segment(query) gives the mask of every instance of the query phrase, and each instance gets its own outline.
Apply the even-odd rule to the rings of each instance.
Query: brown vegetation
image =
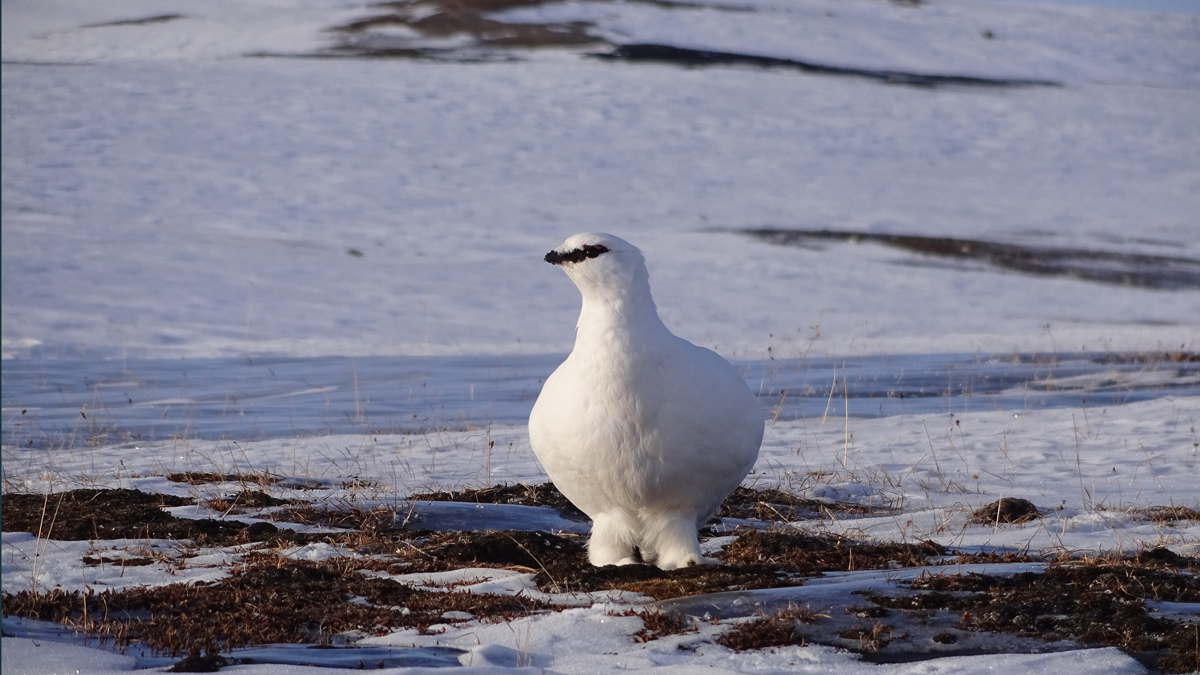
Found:
[[[1175,622],[1149,615],[1144,601],[1200,602],[1200,580],[1195,575],[1199,565],[1195,559],[1183,559],[1169,563],[1117,558],[1095,558],[1051,563],[1043,573],[1024,572],[1008,576],[974,575],[926,575],[908,584],[912,589],[926,592],[910,596],[888,596],[869,592],[865,597],[879,606],[905,610],[949,610],[961,614],[958,627],[964,630],[1006,633],[1047,640],[1074,639],[1084,644],[1115,646],[1168,672],[1189,672],[1200,666],[1200,655],[1196,638],[1200,623]],[[1185,561],[1187,569],[1180,569],[1179,561]]]
[[[972,524],[992,524],[997,525],[1001,523],[1021,524],[1035,519],[1041,516],[1034,504],[1025,499],[1004,497],[995,502],[986,505],[973,512],[972,517],[968,522]]]
[[[739,528],[735,532],[739,538],[717,555],[724,563],[734,565],[763,565],[779,571],[795,574],[812,574],[828,571],[847,571],[928,565],[930,557],[944,555],[947,549],[929,540],[920,544],[866,543],[832,535],[818,536],[797,533],[773,532]]]
[[[735,651],[770,648],[793,645],[804,646],[807,640],[800,630],[800,623],[810,623],[822,616],[806,608],[795,606],[788,606],[772,613],[737,625],[717,638],[717,643]]]
[[[465,612],[483,621],[509,620],[547,607],[543,603],[521,596],[418,590],[389,579],[363,576],[349,559],[335,558],[320,562],[296,560],[276,555],[260,555],[233,570],[229,577],[218,582],[145,587],[103,593],[53,590],[39,595],[26,591],[3,594],[3,614],[60,623],[124,646],[137,642],[157,652],[173,655],[209,653],[268,643],[316,643],[351,630],[379,635],[399,628],[415,628],[425,632],[431,625],[464,621],[443,616],[448,612]]]

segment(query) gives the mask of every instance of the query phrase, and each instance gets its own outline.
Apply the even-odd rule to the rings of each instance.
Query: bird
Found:
[[[546,380],[529,417],[530,446],[559,492],[593,520],[587,549],[589,562],[595,566],[651,563],[664,570],[719,562],[702,555],[697,533],[754,466],[764,434],[765,413],[737,370],[719,354],[673,335],[660,318],[650,290],[648,268],[638,247],[605,232],[575,234],[543,258],[562,269],[577,287],[583,299],[573,350]]]

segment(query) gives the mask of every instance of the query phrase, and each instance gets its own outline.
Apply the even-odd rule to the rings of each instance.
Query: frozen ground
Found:
[[[906,415],[867,419],[828,415],[769,424],[760,457],[746,485],[782,487],[799,496],[902,509],[902,514],[821,523],[836,531],[856,531],[878,540],[915,541],[931,538],[947,545],[1100,551],[1170,544],[1194,555],[1199,524],[1165,530],[1126,511],[1148,506],[1198,506],[1195,477],[1200,470],[1200,413],[1192,396],[1101,408]],[[5,491],[45,492],[84,487],[118,487],[195,497],[198,487],[167,481],[166,476],[175,472],[268,473],[295,479],[296,497],[315,484],[326,490],[356,478],[383,482],[371,491],[377,499],[393,499],[432,489],[478,488],[496,484],[541,483],[547,480],[532,454],[524,426],[493,426],[482,429],[407,435],[335,435],[248,442],[171,440],[53,450],[6,447],[4,462]],[[963,527],[972,510],[1005,496],[1028,499],[1051,515],[1034,526],[1001,529]],[[332,492],[321,496],[334,500],[347,495]],[[209,497],[229,488],[216,486]]]
[[[171,471],[268,472],[284,477],[270,492],[330,504],[389,505],[432,528],[581,528],[551,512],[403,501],[415,491],[543,481],[521,422],[544,376],[570,347],[578,296],[540,256],[578,230],[611,230],[645,250],[662,316],[675,332],[734,359],[763,401],[768,435],[750,484],[878,508],[880,513],[803,521],[799,529],[889,541],[933,540],[966,551],[1200,551],[1200,523],[1148,518],[1151,506],[1199,507],[1196,364],[1112,357],[1115,352],[1197,351],[1200,326],[1200,16],[1010,2],[931,0],[913,7],[873,0],[737,0],[703,4],[565,2],[511,10],[492,18],[513,22],[580,22],[612,44],[653,43],[870,69],[1055,81],[1061,87],[923,88],[751,67],[690,68],[587,59],[608,47],[472,52],[469,36],[432,39],[396,23],[352,35],[326,30],[385,11],[354,1],[5,1],[2,6],[2,201],[3,473],[5,494],[111,486],[203,498],[235,492],[236,484],[190,485],[167,481]],[[363,656],[399,673],[460,664],[470,672],[645,672],[1144,673],[1144,668],[1119,650],[979,638],[1004,653],[879,666],[823,645],[735,653],[710,641],[747,615],[746,599],[719,598],[725,619],[696,633],[638,644],[639,618],[610,616],[649,598],[579,594],[550,598],[574,608],[496,624],[456,619],[437,637],[404,631],[362,640],[357,653],[266,647],[232,673],[328,672],[295,665],[354,666]],[[63,542],[4,532],[3,590],[113,588],[220,579],[247,553],[238,547],[206,549],[185,565],[169,541]],[[944,237],[1086,253],[1171,258],[1187,282],[1169,289],[1017,273],[985,261],[938,257],[868,242],[782,247],[737,231],[762,227]],[[52,624],[4,619],[4,673],[113,672],[169,665],[162,655],[105,651]],[[832,601],[859,587],[893,588],[902,575],[847,572],[791,589],[760,591],[749,607]],[[1045,517],[1022,525],[969,525],[971,511],[1003,496],[1031,499]],[[486,592],[540,594],[525,571],[466,569],[449,578]],[[450,51],[434,60],[327,58],[354,42]],[[84,565],[96,547],[161,552],[153,566]],[[306,561],[351,555],[325,543],[284,551]],[[1163,615],[1195,617],[1195,605],[1161,603]],[[172,509],[178,517],[222,517],[200,505]]]
[[[790,526],[806,532],[841,533],[868,540],[906,542],[932,540],[960,551],[1068,551],[1081,554],[1166,547],[1188,557],[1200,554],[1200,522],[1158,522],[1148,516],[1147,506],[1198,506],[1194,477],[1200,472],[1195,397],[1100,408],[894,416],[879,418],[815,418],[770,424],[758,464],[747,482],[757,487],[780,486],[799,496],[874,506],[886,514],[807,519]],[[402,497],[431,488],[545,482],[522,427],[494,427],[484,430],[417,435],[335,436],[250,442],[172,441],[53,451],[5,449],[5,491],[34,492],[83,487],[120,487],[205,499],[237,491],[237,483],[191,485],[166,480],[171,472],[268,473],[281,478],[270,490],[274,496],[314,500],[318,504],[390,504],[408,525],[437,530],[501,529],[579,532],[581,524],[562,520],[552,510],[515,506],[403,501]],[[423,587],[466,581],[479,593],[521,593],[577,608],[499,624],[459,622],[434,637],[407,630],[359,641],[361,647],[455,647],[452,663],[532,666],[567,673],[605,672],[623,667],[658,672],[798,672],[983,672],[1000,666],[1022,674],[1061,666],[1072,672],[1144,672],[1134,660],[1110,650],[1024,656],[949,657],[914,665],[868,665],[852,654],[818,646],[736,654],[707,641],[747,616],[794,602],[837,616],[860,589],[887,590],[921,570],[840,573],[793,588],[685,598],[662,605],[700,616],[710,612],[724,619],[696,633],[639,645],[630,637],[641,621],[609,615],[648,600],[608,594],[546,595],[533,586],[529,572],[469,568],[452,573],[401,575],[394,578]],[[254,546],[187,551],[169,540],[48,542],[30,534],[6,532],[3,544],[3,589],[11,593],[30,588],[107,589],[220,579]],[[1029,498],[1046,516],[1024,525],[969,524],[970,512],[1000,497]],[[161,666],[171,659],[133,650],[124,661],[94,650],[63,653],[100,671]],[[333,666],[348,657],[340,651],[323,656],[280,646],[280,651],[238,651],[233,655],[278,664],[309,662]],[[974,649],[1028,651],[1078,649],[1074,645],[980,635],[974,638]],[[42,672],[32,642],[5,637],[5,657],[21,672]],[[48,625],[5,619],[6,634],[53,642],[70,638]],[[147,547],[158,554],[152,566],[86,565],[82,556],[146,556]],[[357,555],[326,543],[282,551],[304,561]],[[174,516],[258,522],[254,516],[226,516],[203,505],[170,508]],[[998,574],[1040,569],[1029,564],[962,568]],[[384,652],[385,662],[399,667],[422,654]],[[1196,606],[1165,603],[1160,611],[1196,616]],[[279,672],[280,666],[237,666],[238,672]],[[732,537],[717,537],[708,546],[726,546]]]

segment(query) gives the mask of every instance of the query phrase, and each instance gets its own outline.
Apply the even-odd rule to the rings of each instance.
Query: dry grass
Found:
[[[865,515],[886,512],[886,509],[845,502],[832,502],[802,498],[778,489],[770,488],[761,490],[742,487],[738,487],[723,503],[718,513],[720,517],[762,520],[767,521],[788,522],[818,518],[824,514],[832,512],[841,515]]]
[[[650,608],[639,610],[626,610],[622,612],[609,612],[609,616],[636,616],[642,619],[644,627],[632,635],[633,640],[638,643],[644,643],[659,639],[666,636],[696,632],[696,628],[692,624],[684,615],[674,612],[663,612]]]
[[[960,565],[965,564],[1007,564],[1037,562],[1044,562],[1051,556],[1033,554],[1026,552],[1019,552],[1007,551],[1002,553],[992,552],[959,553],[944,562],[944,564]]]
[[[223,516],[233,514],[242,514],[255,509],[297,504],[307,504],[303,500],[275,498],[260,490],[244,490],[234,495],[208,498],[202,501],[203,505],[211,510],[220,512]]]
[[[877,652],[888,644],[891,639],[892,626],[877,621],[868,626],[859,626],[839,632],[838,637],[845,639],[858,641],[858,648],[865,652]]]
[[[741,651],[788,646],[805,646],[806,637],[801,633],[799,624],[812,622],[827,615],[818,614],[806,607],[790,605],[770,614],[737,625],[717,638],[716,643],[736,651]]]
[[[1180,521],[1200,521],[1200,511],[1191,508],[1174,506],[1154,506],[1142,508],[1130,508],[1125,511],[1137,519],[1166,524],[1173,524]]]
[[[392,507],[380,506],[368,509],[359,508],[352,505],[332,506],[326,505],[318,506],[311,503],[301,502],[265,515],[265,517],[277,522],[289,522],[307,525],[319,525],[327,527],[358,530],[365,532],[384,532],[401,529],[396,527],[396,512]]]
[[[261,487],[268,487],[279,481],[279,477],[266,472],[252,473],[227,473],[205,472],[175,472],[167,476],[168,481],[193,485],[219,483],[239,483],[249,485],[257,485]]]

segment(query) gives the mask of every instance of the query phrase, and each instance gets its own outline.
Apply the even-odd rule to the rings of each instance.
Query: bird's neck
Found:
[[[671,334],[658,316],[657,309],[649,291],[649,283],[617,292],[610,289],[602,293],[583,293],[583,303],[577,327],[575,349],[579,354],[611,352],[630,354],[653,350],[670,339]]]

